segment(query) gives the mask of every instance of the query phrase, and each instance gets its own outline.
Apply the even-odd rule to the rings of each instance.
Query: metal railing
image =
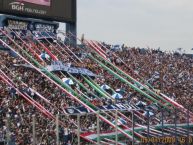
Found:
[[[18,136],[18,129],[23,130],[23,127],[24,126],[19,126],[18,128],[14,126],[15,120],[11,117],[8,116],[4,118],[5,122],[4,133],[0,130],[0,142],[4,142],[4,144],[10,144],[19,140],[19,135],[20,135],[24,135],[27,131],[29,133],[25,136],[30,139],[32,144],[35,145],[46,142],[47,143],[53,143],[57,145],[68,143],[79,145],[88,143],[100,145],[103,144],[113,144],[117,145],[122,144],[160,144],[178,144],[191,145],[193,141],[192,137],[193,135],[193,123],[190,123],[189,111],[183,115],[176,108],[172,113],[168,114],[164,109],[160,109],[159,123],[155,124],[152,124],[157,116],[150,116],[150,112],[147,110],[146,122],[143,124],[139,124],[137,115],[135,110],[124,111],[123,113],[129,113],[129,117],[131,118],[130,126],[128,128],[124,128],[127,132],[131,134],[133,138],[129,141],[123,138],[117,128],[122,126],[118,117],[117,112],[118,111],[114,110],[116,115],[114,120],[115,128],[111,128],[106,126],[108,130],[104,131],[102,125],[104,125],[104,121],[99,118],[99,111],[94,113],[83,113],[69,114],[68,118],[70,117],[72,122],[65,122],[66,115],[58,114],[55,121],[44,121],[43,127],[42,125],[42,121],[34,115],[30,116],[32,117],[28,123],[29,126],[25,127],[24,128],[25,131],[22,130]],[[65,126],[60,125],[59,121],[64,122]],[[170,120],[170,123],[165,121]],[[77,124],[73,126],[72,124]],[[41,126],[41,131],[39,132]],[[170,116],[170,118],[166,117]]]

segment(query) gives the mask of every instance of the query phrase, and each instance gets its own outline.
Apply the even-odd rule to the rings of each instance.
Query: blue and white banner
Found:
[[[127,105],[128,104],[123,104],[119,103],[119,104],[112,105],[100,106],[98,107],[99,109],[104,111],[113,110],[130,110],[132,109],[131,106]],[[90,111],[86,108],[82,106],[80,107],[73,108],[75,107],[73,107],[64,109],[66,113],[70,114],[74,114],[81,113],[79,114],[84,113],[89,113]]]
[[[94,77],[96,76],[94,73],[89,70],[85,68],[71,67],[71,66],[70,64],[66,64],[60,61],[53,61],[55,62],[51,62],[53,63],[45,68],[49,71],[62,71],[67,72],[71,74],[80,74],[89,76]]]
[[[68,114],[76,114],[87,113],[91,112],[89,110],[82,106],[83,107],[79,107],[75,108],[73,107],[64,109],[64,111]]]

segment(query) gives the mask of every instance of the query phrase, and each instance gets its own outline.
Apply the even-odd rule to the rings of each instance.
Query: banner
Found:
[[[34,69],[31,65],[25,64],[13,64],[13,66],[18,67],[23,67],[27,68]]]
[[[82,106],[83,107],[79,107],[75,108],[73,107],[64,109],[65,112],[69,114],[76,114],[87,113],[91,112],[89,110]]]
[[[120,103],[112,105],[98,106],[99,110],[107,111],[114,110],[123,110],[121,111],[126,110],[131,110],[132,108],[132,107],[126,104],[123,104]],[[84,113],[89,113],[90,111],[86,108],[83,106],[79,107],[73,108],[75,107],[65,108],[64,111],[68,114],[76,114],[81,113],[79,114]]]
[[[46,67],[47,70],[51,72],[52,71],[62,71],[67,72],[71,74],[80,74],[92,77],[93,77],[97,76],[92,72],[89,70],[85,68],[71,67],[71,64],[64,63],[60,61],[55,61],[53,62],[52,63],[52,64]]]
[[[47,70],[51,72],[52,71],[62,71],[67,72],[71,74],[80,74],[92,77],[95,77],[96,75],[94,73],[87,69],[83,68],[72,67],[68,64],[65,64],[61,62],[57,63],[53,64],[55,65],[52,64],[46,67]],[[14,64],[14,66],[20,66],[33,69],[33,67],[29,65],[25,64]],[[9,50],[8,51],[13,53],[13,52]],[[14,54],[12,54],[12,55],[13,57]],[[18,57],[16,56],[14,56],[14,57]]]
[[[18,30],[27,30],[28,26],[28,22],[16,20],[8,19],[7,21],[7,25],[9,29]]]
[[[51,4],[51,0],[18,0],[16,1],[22,2],[26,2],[38,5],[50,6]]]
[[[22,17],[32,18],[38,19],[42,20],[41,19],[49,21],[54,21],[72,23],[76,23],[76,0],[0,0],[0,12],[1,14],[12,15],[16,15]]]

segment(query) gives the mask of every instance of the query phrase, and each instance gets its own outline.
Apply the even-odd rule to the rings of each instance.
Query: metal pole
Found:
[[[177,115],[177,111],[175,107],[175,114],[174,118],[175,128],[175,145],[177,145],[177,121],[176,123],[177,120],[176,119]]]
[[[36,129],[35,122],[36,124],[35,115],[33,115],[32,118],[33,122],[32,123],[33,130],[32,128],[33,134],[33,145],[36,145],[36,132],[34,131],[36,131],[35,127]]]
[[[9,123],[9,117],[7,117],[6,124],[6,138],[7,140],[6,141],[8,145],[10,144],[10,136]]]
[[[78,145],[80,145],[80,114],[77,115],[78,128],[77,136],[78,138]]]
[[[149,145],[150,132],[150,120],[149,116],[150,118],[149,114],[149,110],[147,110],[147,116],[148,114],[147,123],[147,127],[148,139],[148,143]]]
[[[161,120],[162,132],[162,138],[164,135],[164,130],[163,132],[164,122],[164,112],[162,111],[164,111],[162,107],[161,112]]]
[[[56,118],[56,140],[57,138],[56,143],[58,145],[59,145],[59,115],[57,113]]]
[[[100,124],[99,115],[99,111],[97,111],[97,145],[100,145]]]
[[[116,145],[118,145],[118,118],[117,109],[116,112],[115,123],[116,135]]]
[[[135,125],[134,118],[135,120],[134,116],[135,118],[134,114],[135,116],[134,111],[132,111],[132,145],[134,145],[134,141],[135,143],[134,138],[134,127]]]
[[[187,128],[188,126],[187,133],[187,145],[189,145],[190,141],[192,142],[192,140],[190,140],[189,131],[189,109],[190,109],[188,105],[187,116]]]

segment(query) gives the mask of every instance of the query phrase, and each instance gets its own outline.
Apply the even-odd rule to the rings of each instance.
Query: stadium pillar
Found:
[[[33,135],[33,145],[36,145],[36,136],[35,129],[36,131],[35,127],[36,129],[35,124],[36,121],[35,120],[35,115],[33,115],[32,119],[33,123],[32,121],[33,125],[32,124],[33,130],[32,128]]]
[[[77,34],[77,24],[75,23],[67,23],[66,26],[66,34],[73,34],[73,36],[71,35],[68,36],[68,41],[66,38],[67,44],[70,44],[74,47],[76,47],[77,43],[77,38],[76,40]]]

